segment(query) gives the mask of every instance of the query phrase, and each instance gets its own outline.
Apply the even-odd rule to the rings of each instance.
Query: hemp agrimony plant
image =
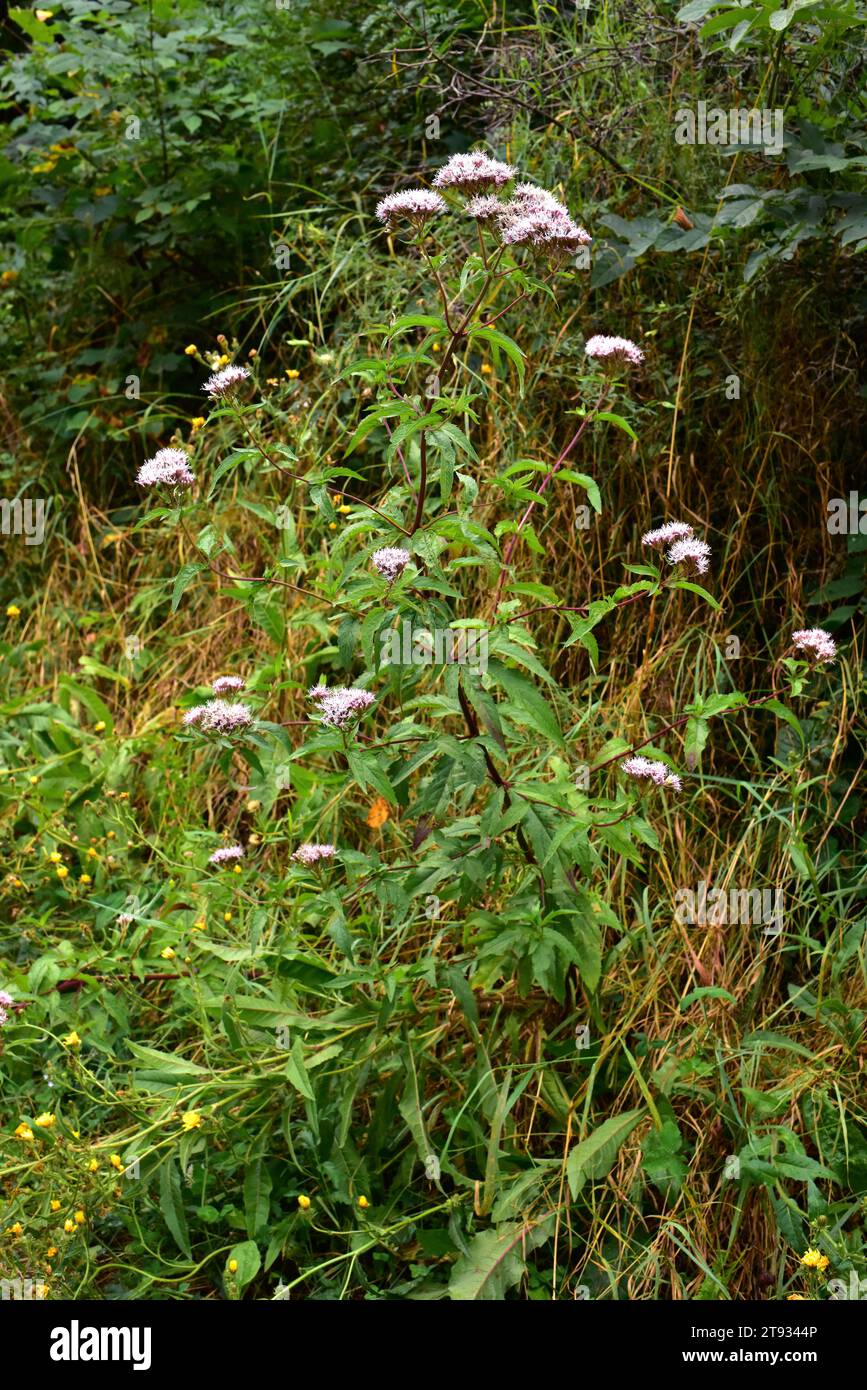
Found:
[[[595,480],[570,466],[590,428],[632,428],[609,407],[645,354],[628,338],[594,333],[585,339],[587,398],[552,461],[517,459],[488,482],[473,441],[485,386],[479,356],[510,364],[522,387],[526,354],[503,327],[509,313],[530,296],[548,297],[556,324],[558,284],[591,238],[552,192],[518,180],[517,170],[482,153],[453,155],[426,189],[408,189],[383,198],[375,211],[397,253],[416,258],[428,292],[419,309],[369,328],[370,350],[339,375],[357,384],[361,415],[348,426],[342,459],[303,473],[289,444],[270,441],[251,371],[221,356],[204,388],[214,407],[211,418],[237,425],[243,444],[211,480],[209,496],[228,469],[247,459],[274,473],[284,511],[311,501],[331,527],[338,511],[349,518],[334,549],[344,568],[326,592],[285,577],[307,566],[302,556],[285,557],[261,575],[238,574],[220,559],[228,546],[210,525],[192,537],[194,473],[185,449],[166,447],[141,467],[138,482],[163,494],[162,517],[182,527],[196,551],[176,579],[174,604],[197,575],[209,569],[259,601],[272,587],[298,596],[298,614],[321,642],[304,720],[283,723],[261,717],[280,691],[257,679],[261,710],[222,698],[244,687],[242,677],[218,677],[211,700],[186,709],[186,737],[209,739],[227,775],[239,757],[261,778],[277,754],[297,768],[304,793],[292,805],[291,852],[282,853],[282,833],[269,823],[266,849],[280,857],[287,883],[348,954],[368,903],[378,904],[393,922],[425,917],[436,935],[457,915],[465,920],[472,975],[481,983],[516,977],[523,992],[537,985],[563,1001],[571,970],[586,990],[595,991],[602,971],[604,932],[622,929],[600,888],[604,864],[658,843],[641,798],[680,794],[684,777],[662,740],[683,729],[683,759],[695,769],[713,716],[760,704],[786,719],[776,686],[756,696],[713,694],[643,740],[594,739],[538,656],[529,620],[555,613],[569,625],[565,648],[579,642],[597,665],[596,627],[619,607],[686,590],[718,606],[698,581],[711,571],[711,550],[688,523],[671,519],[641,536],[646,562],[627,567],[638,577],[605,596],[564,601],[548,584],[521,579],[515,569],[525,550],[542,551],[532,523],[556,487],[578,486],[598,512],[602,502]],[[352,842],[352,829],[341,822],[341,791],[351,785],[380,799],[402,829],[402,851],[392,856]],[[809,666],[834,660],[833,640],[817,630],[794,634],[796,657],[782,662],[798,694]],[[382,437],[382,477],[356,470],[354,456]],[[229,845],[210,855],[212,868],[242,874],[243,846]],[[494,501],[506,511],[491,529]],[[296,690],[307,682],[289,672]]]

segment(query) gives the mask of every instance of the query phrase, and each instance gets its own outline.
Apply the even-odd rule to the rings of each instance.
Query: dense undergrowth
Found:
[[[324,6],[70,0],[49,14],[11,11],[4,85],[3,497],[47,501],[43,543],[4,533],[0,812],[2,945],[2,1277],[32,1279],[60,1298],[829,1298],[867,1277],[863,629],[866,544],[856,495],[863,409],[856,350],[864,309],[864,125],[858,74],[861,6],[805,3],[783,23],[775,6],[724,4],[345,6],[336,20]],[[478,148],[556,195],[593,239],[551,257],[463,214],[461,196],[419,227],[375,217],[379,200],[431,182],[452,154]],[[782,146],[678,144],[676,112],[699,104],[781,110]],[[708,570],[672,563],[642,535],[674,520],[712,548]],[[137,487],[136,471],[162,448],[184,450],[195,486]],[[201,728],[214,677],[239,675],[244,712]],[[329,723],[319,687],[364,689],[374,701]],[[792,646],[795,629],[831,632],[837,660],[816,664]],[[593,335],[631,339],[644,361],[608,370]],[[427,659],[444,632],[469,634],[461,662]],[[250,374],[228,393],[202,383],[234,364]],[[621,769],[635,755],[653,759],[662,786]]]

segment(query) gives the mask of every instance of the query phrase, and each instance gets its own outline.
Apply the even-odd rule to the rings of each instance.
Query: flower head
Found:
[[[15,1137],[22,1141],[31,1141],[34,1137],[33,1132],[29,1125],[23,1122],[16,1127],[14,1133]]]
[[[517,172],[512,166],[492,158],[482,152],[474,152],[454,154],[442,168],[438,170],[433,180],[434,188],[448,188],[467,194],[483,192],[502,187],[513,179]]]
[[[622,364],[637,366],[644,362],[644,353],[635,343],[628,339],[616,336],[594,335],[585,342],[585,353],[606,366],[617,367]]]
[[[333,858],[336,853],[336,848],[333,844],[325,843],[308,843],[300,846],[291,856],[292,860],[311,866],[319,861]]]
[[[144,462],[136,475],[136,482],[143,487],[159,486],[178,487],[189,487],[196,481],[189,467],[189,457],[183,449],[170,447],[159,450],[154,457]]]
[[[202,1117],[201,1112],[195,1110],[191,1110],[184,1113],[181,1117],[181,1121],[184,1131],[190,1131],[200,1127],[202,1123]]]
[[[0,990],[0,1028],[8,1021],[8,1010],[14,1003],[13,997],[6,990]]]
[[[363,689],[352,687],[334,687],[326,689],[324,693],[312,696],[318,708],[323,725],[340,729],[344,729],[369,708],[374,702],[374,696]]]
[[[35,1118],[34,1122],[38,1128],[52,1128],[56,1122],[56,1115],[51,1112],[44,1112]]]
[[[566,207],[549,191],[530,184],[519,184],[509,203],[503,207],[501,218],[501,238],[506,245],[527,246],[550,253],[555,252],[573,253],[579,246],[590,244],[591,236],[572,219]]]
[[[481,194],[468,199],[463,212],[481,222],[488,222],[501,216],[504,210],[504,204],[494,195]]]
[[[123,927],[128,926],[133,922],[134,918],[132,914],[125,912],[118,913],[116,920],[118,925]]]
[[[818,1250],[810,1247],[801,1258],[800,1263],[806,1267],[815,1269],[819,1271],[824,1271],[830,1263],[829,1258]]]
[[[249,379],[251,375],[248,369],[242,366],[230,364],[213,374],[204,384],[202,388],[212,399],[216,400],[236,394],[242,385]]]
[[[246,728],[251,724],[253,717],[249,707],[240,703],[232,703],[219,699],[214,699],[203,705],[195,706],[185,713],[183,721],[186,726],[196,726],[204,732],[215,732],[221,734],[230,734]]]
[[[419,226],[432,217],[446,211],[446,204],[439,194],[430,190],[420,189],[411,189],[388,195],[377,204],[376,217],[390,228],[397,222],[407,220],[415,226]]]
[[[657,549],[661,548],[679,540],[686,539],[693,535],[693,528],[687,523],[672,521],[666,523],[660,527],[644,533],[641,538],[642,545]]]
[[[621,765],[622,770],[632,777],[639,780],[648,779],[658,786],[670,786],[676,791],[682,791],[682,781],[676,774],[670,772],[667,766],[661,761],[649,759],[641,755],[637,755],[627,758]]]
[[[238,676],[230,675],[226,676],[220,676],[213,681],[212,688],[215,695],[219,696],[244,689],[245,685],[244,679]]]
[[[835,639],[826,630],[819,628],[794,631],[792,635],[794,645],[797,649],[805,654],[808,659],[818,664],[833,662],[836,658],[837,650]]]
[[[389,583],[393,583],[402,573],[410,559],[408,552],[399,547],[384,547],[374,552],[372,556],[372,563],[378,571]]]
[[[671,565],[686,564],[696,575],[703,575],[708,571],[711,549],[708,543],[689,537],[675,542],[666,553],[666,558]]]
[[[244,856],[244,850],[242,846],[236,844],[231,846],[221,847],[214,851],[209,858],[208,862],[217,866],[238,860]]]

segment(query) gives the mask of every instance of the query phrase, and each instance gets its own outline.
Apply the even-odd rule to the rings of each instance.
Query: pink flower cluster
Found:
[[[376,206],[376,217],[390,228],[397,222],[407,220],[416,227],[421,226],[426,220],[447,210],[445,202],[438,193],[422,189],[410,189],[386,196]]]
[[[0,990],[0,1026],[5,1025],[8,1020],[8,1010],[14,1003],[13,997],[6,990]]]
[[[703,575],[708,571],[711,548],[707,543],[693,537],[676,541],[667,552],[666,558],[671,565],[685,564],[688,568],[697,575]]]
[[[792,635],[794,645],[800,651],[804,653],[807,658],[819,664],[833,662],[838,654],[835,639],[825,630],[820,628],[795,630]]]
[[[474,152],[454,154],[433,178],[434,188],[448,188],[468,195],[501,188],[515,177],[517,170],[511,166],[488,156],[482,152]]]
[[[645,532],[641,539],[641,543],[652,548],[660,549],[674,542],[691,537],[694,529],[687,523],[671,521],[658,528]]]
[[[668,563],[672,565],[684,564],[698,576],[708,572],[711,549],[707,543],[697,539],[694,535],[692,526],[684,522],[673,521],[645,533],[641,539],[643,545],[659,549],[669,546],[666,556]]]
[[[527,246],[546,251],[574,252],[579,246],[590,244],[591,238],[585,230],[573,221],[565,206],[549,191],[528,183],[517,185],[509,203],[504,205],[500,222],[501,237],[505,245]]]
[[[245,682],[243,678],[231,675],[217,677],[213,682],[212,688],[215,695],[220,696],[226,694],[243,690],[245,686]]]
[[[183,715],[183,724],[188,727],[197,727],[203,732],[212,732],[220,734],[231,734],[246,728],[252,723],[253,715],[246,705],[239,703],[232,703],[219,699],[214,699],[203,705],[194,706]]]
[[[143,487],[161,486],[174,487],[190,487],[196,480],[189,467],[189,456],[183,449],[168,447],[158,451],[155,456],[142,464],[136,476],[136,482]]]
[[[291,860],[311,866],[322,860],[333,858],[336,852],[336,848],[333,844],[325,843],[308,843],[300,846],[291,856]]]
[[[214,851],[209,858],[208,863],[218,866],[238,860],[244,856],[244,850],[242,846],[236,844],[231,846],[221,847]]]
[[[656,760],[652,760],[640,755],[627,758],[621,765],[622,770],[635,779],[648,779],[658,786],[669,786],[678,791],[682,791],[682,783],[680,778],[669,770],[663,762]]]
[[[352,687],[333,687],[315,686],[309,692],[309,698],[313,700],[320,714],[323,725],[340,729],[344,729],[367,710],[374,702],[374,696],[363,689]]]
[[[408,552],[398,547],[384,547],[374,552],[372,556],[372,563],[378,571],[389,583],[393,583],[403,572],[410,559]]]
[[[230,364],[213,374],[204,384],[202,388],[212,399],[217,400],[235,394],[246,381],[250,379],[251,373],[246,367]]]
[[[644,362],[644,353],[632,340],[617,336],[593,335],[585,342],[585,353],[606,366],[616,367],[622,364],[637,366]]]

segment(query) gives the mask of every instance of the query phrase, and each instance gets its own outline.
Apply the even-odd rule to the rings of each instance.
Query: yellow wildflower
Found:
[[[122,1158],[117,1154],[111,1154],[109,1160],[110,1164],[119,1171],[123,1168]]]
[[[34,1137],[32,1129],[26,1123],[22,1123],[17,1126],[14,1132],[15,1137],[23,1141],[31,1141]]]
[[[814,1268],[818,1270],[823,1270],[828,1267],[829,1262],[828,1257],[821,1254],[819,1250],[810,1247],[801,1258],[801,1264],[809,1268]]]
[[[50,1208],[53,1213],[59,1210],[61,1206],[61,1202],[57,1199],[51,1199],[50,1204]]]
[[[54,1113],[50,1112],[44,1112],[36,1117],[35,1123],[37,1127],[44,1128],[52,1128],[56,1122],[56,1117]]]
[[[81,1042],[81,1039],[76,1030],[73,1029],[70,1033],[62,1036],[61,1041],[64,1046],[74,1048],[80,1046]]]
[[[238,1267],[238,1263],[236,1259],[231,1259],[228,1263],[228,1269],[231,1274],[236,1274]]]
[[[73,1220],[69,1218],[67,1218],[64,1223],[64,1231],[69,1234],[75,1231],[75,1224]]]
[[[167,945],[160,953],[161,957],[166,960],[171,960],[175,958],[175,953],[174,949]]]
[[[190,344],[184,348],[185,354],[189,356],[195,356],[198,352],[198,347],[194,344]]]
[[[74,1214],[74,1220],[77,1225],[81,1225],[85,1224],[86,1216],[84,1209],[77,1209]]]
[[[300,1194],[297,1199],[299,1208],[306,1211],[311,1207],[311,1199],[306,1194]]]
[[[185,1131],[189,1131],[199,1128],[202,1123],[202,1116],[200,1111],[191,1110],[184,1113],[181,1117],[181,1122]]]

